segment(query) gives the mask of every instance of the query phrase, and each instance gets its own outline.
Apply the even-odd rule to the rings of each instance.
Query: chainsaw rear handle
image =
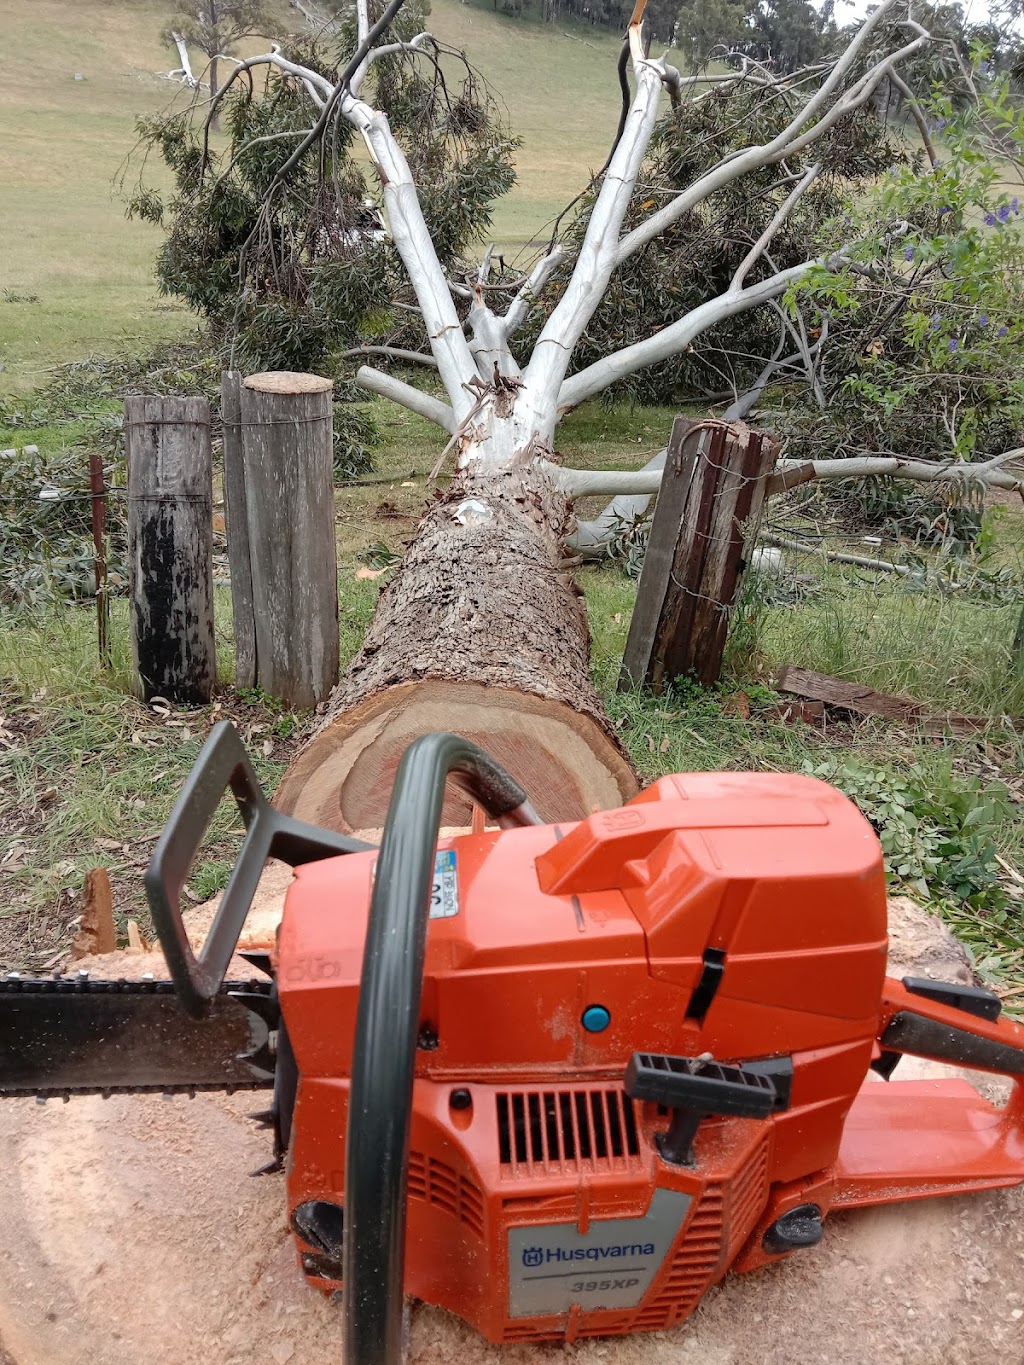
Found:
[[[201,1019],[216,997],[234,951],[266,860],[273,856],[293,866],[374,847],[370,844],[307,824],[275,810],[263,794],[245,749],[232,722],[222,721],[213,728],[189,774],[154,851],[145,875],[145,885],[154,923],[175,989],[187,1013]],[[226,789],[231,788],[247,833],[199,957],[193,953],[182,918],[181,893],[198,848]]]
[[[519,785],[479,748],[455,734],[441,733],[418,738],[405,752],[396,777],[377,863],[366,937],[352,1061],[346,1145],[343,1263],[344,1305],[344,1359],[355,1365],[399,1365],[402,1359],[403,1283],[410,1124],[431,889],[446,780],[450,775],[501,826],[540,824]]]
[[[899,1056],[905,1054],[1016,1078],[1019,1089],[1024,1083],[1024,1027],[1000,1017],[1000,999],[986,991],[906,976],[901,983],[887,978],[884,988],[879,1033],[882,1056],[892,1064],[881,1068],[883,1076],[891,1072]]]

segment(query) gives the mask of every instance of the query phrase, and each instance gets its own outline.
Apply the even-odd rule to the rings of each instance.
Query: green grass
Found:
[[[0,102],[0,231],[4,246],[0,259],[0,388],[33,386],[49,365],[94,351],[138,350],[192,326],[186,312],[158,295],[153,280],[153,258],[160,236],[155,228],[128,224],[111,182],[132,141],[135,115],[155,111],[167,102],[174,87],[152,74],[173,65],[158,38],[166,7],[144,0],[127,6],[91,0],[76,4],[52,0],[0,0],[0,27],[8,44]],[[8,301],[10,296],[35,296],[39,301]]]

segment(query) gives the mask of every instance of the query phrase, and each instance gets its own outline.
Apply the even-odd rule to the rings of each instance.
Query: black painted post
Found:
[[[125,429],[128,466],[128,516],[132,646],[135,691],[147,700],[157,695],[170,701],[203,703],[210,699],[216,678],[212,578],[212,463],[209,404],[204,398],[151,397],[139,395],[125,399]]]

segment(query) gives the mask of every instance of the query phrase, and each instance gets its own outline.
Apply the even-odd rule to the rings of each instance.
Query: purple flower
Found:
[[[909,262],[913,261],[914,257],[914,247],[909,246],[905,249],[904,256],[905,260]]]
[[[1011,213],[1010,207],[1006,205],[1002,205],[997,211],[997,216],[1000,222],[1005,223],[1008,221]]]
[[[997,220],[994,214],[989,213],[984,216],[984,221],[986,225],[991,227],[995,226]]]
[[[1019,214],[1019,201],[1016,196],[1011,202],[1010,207],[1014,214]]]
[[[953,211],[952,206],[944,205],[939,208],[938,212],[938,216],[942,216]]]
[[[938,329],[941,324],[941,313],[936,313],[932,315],[931,322],[931,328],[933,331]]]
[[[998,330],[996,335],[1001,338],[1008,336],[1008,326],[1003,325]]]
[[[959,342],[957,338],[951,338],[948,343],[948,350],[951,352],[955,352],[958,350]]]
[[[979,65],[978,70],[980,75],[987,75],[990,69],[990,63],[987,61],[983,61]]]
[[[983,312],[978,319],[978,325],[982,328],[986,328],[989,324],[989,318],[987,314]]]

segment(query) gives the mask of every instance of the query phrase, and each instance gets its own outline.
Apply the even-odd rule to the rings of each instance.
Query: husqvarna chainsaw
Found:
[[[353,1365],[395,1365],[400,1360],[404,1295],[449,1308],[494,1342],[565,1340],[664,1328],[681,1321],[724,1274],[811,1252],[837,1209],[1007,1186],[1024,1180],[1024,1029],[1000,1018],[999,1000],[982,990],[885,976],[886,904],[879,841],[853,805],[835,790],[807,777],[728,773],[664,777],[626,805],[574,824],[541,825],[518,784],[474,745],[449,733],[418,739],[401,761],[380,849],[283,817],[264,800],[237,733],[225,722],[211,733],[155,851],[146,883],[171,982],[7,979],[0,983],[0,1095],[39,1095],[270,1087],[275,1162],[286,1167],[288,1209],[302,1270],[316,1288],[343,1291],[346,1357]],[[229,785],[248,829],[242,852],[200,956],[192,954],[178,899],[206,824]],[[274,952],[253,957],[259,981],[223,980],[267,856],[296,867]],[[1008,1106],[994,1107],[963,1079],[865,1082],[870,1069],[888,1079],[905,1053],[1005,1075],[1015,1082]],[[437,843],[445,780],[455,780],[500,828]]]

